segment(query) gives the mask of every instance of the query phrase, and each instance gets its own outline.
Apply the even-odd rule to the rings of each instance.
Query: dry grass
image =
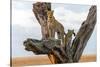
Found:
[[[96,61],[96,55],[84,55],[80,58],[80,62],[92,62]]]
[[[49,60],[48,56],[44,55],[40,56],[36,56],[24,57],[17,57],[12,59],[12,64],[13,66],[20,65],[18,66],[25,65],[36,65],[47,64],[51,64],[50,60]]]
[[[33,56],[29,57],[18,57],[12,58],[12,64],[14,67],[17,66],[18,67],[19,66],[32,65],[36,65],[47,64],[51,64],[51,63],[47,55],[43,55],[41,56],[40,54],[39,56],[35,56],[31,57]],[[80,62],[95,62],[96,60],[96,55],[84,55],[86,56],[82,56],[80,60]]]

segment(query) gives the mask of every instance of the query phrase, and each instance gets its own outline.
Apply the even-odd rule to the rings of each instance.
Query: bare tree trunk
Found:
[[[96,11],[96,6],[92,6],[89,10],[89,12],[86,20],[82,23],[81,27],[78,32],[77,35],[73,41],[72,48],[71,48],[73,51],[73,60],[74,62],[78,62],[80,58],[80,56],[81,56],[86,45],[94,29],[96,22],[96,14],[97,16]]]
[[[36,2],[38,3],[33,4],[33,12],[35,15],[35,16],[39,23],[41,27],[42,39],[44,40],[48,39],[49,36],[48,33],[47,20],[47,10],[51,10],[51,5],[52,4],[48,3],[43,2],[45,3],[41,2],[43,3],[39,2]]]
[[[73,41],[72,45],[70,48],[67,44],[65,47],[60,46],[61,44],[61,42],[60,41],[55,39],[53,40],[49,40],[48,37],[48,32],[47,23],[47,19],[46,10],[51,10],[51,4],[49,3],[41,2],[43,3],[38,2],[38,3],[33,4],[33,11],[38,21],[41,26],[42,34],[42,39],[45,39],[43,40],[39,40],[41,41],[34,39],[26,39],[28,40],[24,41],[24,45],[27,51],[31,51],[35,53],[36,54],[47,54],[51,52],[55,57],[56,62],[54,63],[67,63],[78,62],[80,58],[87,43],[89,39],[90,38],[95,26],[96,22],[96,14],[97,16],[96,12],[97,14],[96,10],[96,6],[95,5],[91,6],[91,9],[90,7],[89,12],[87,18],[82,24],[74,40]],[[66,50],[64,49],[66,46]]]

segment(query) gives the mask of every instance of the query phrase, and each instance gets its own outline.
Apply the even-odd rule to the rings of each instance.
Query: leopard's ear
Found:
[[[68,28],[68,33],[70,31]]]
[[[76,35],[74,31],[74,28],[72,31],[75,37],[75,35]]]
[[[74,34],[73,32],[74,36],[76,36],[75,31]]]

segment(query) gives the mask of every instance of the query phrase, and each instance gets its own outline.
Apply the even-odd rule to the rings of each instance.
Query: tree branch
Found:
[[[78,32],[74,40],[73,41],[72,48],[71,48],[73,51],[73,60],[74,62],[78,62],[80,58],[80,56],[81,56],[86,45],[94,29],[96,22],[96,6],[92,6],[89,10],[89,12],[86,20],[82,23],[81,27]]]
[[[91,9],[90,7],[89,12],[87,18],[82,24],[75,38],[72,43],[72,44],[71,48],[69,45],[64,46],[66,47],[61,46],[61,44],[60,40],[56,39],[48,39],[48,35],[47,20],[46,10],[51,10],[51,4],[49,3],[41,2],[43,3],[38,2],[34,4],[33,5],[33,11],[38,21],[41,26],[42,36],[42,40],[30,39],[28,39],[25,41],[24,42],[25,49],[28,51],[31,51],[37,55],[40,54],[51,54],[56,57],[54,59],[56,60],[55,63],[67,63],[78,62],[80,58],[87,43],[89,39],[90,38],[95,26],[96,22],[96,7],[95,5],[91,6]]]

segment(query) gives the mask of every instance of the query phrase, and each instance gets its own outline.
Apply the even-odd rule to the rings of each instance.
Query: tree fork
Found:
[[[37,55],[42,54],[48,54],[51,50],[52,54],[53,55],[55,56],[54,60],[55,59],[58,61],[54,63],[67,63],[78,62],[80,58],[87,43],[94,29],[96,22],[96,15],[97,17],[96,7],[95,5],[91,6],[91,9],[90,7],[88,15],[86,19],[82,24],[79,30],[72,43],[72,44],[71,48],[68,48],[69,46],[66,45],[65,47],[62,47],[61,44],[60,40],[56,39],[52,39],[50,40],[48,39],[48,35],[47,20],[47,15],[46,10],[51,10],[51,3],[42,2],[38,2],[34,4],[33,5],[33,12],[41,27],[42,36],[42,40],[31,39],[27,38],[29,39],[25,40],[23,44],[24,44],[25,48],[27,51],[31,51]],[[64,48],[66,47],[67,47],[66,51]]]

